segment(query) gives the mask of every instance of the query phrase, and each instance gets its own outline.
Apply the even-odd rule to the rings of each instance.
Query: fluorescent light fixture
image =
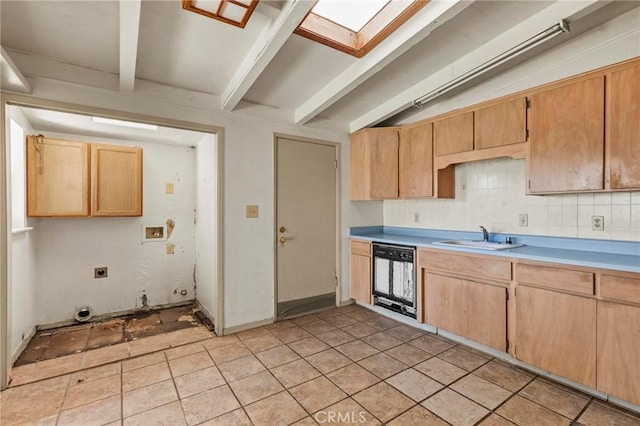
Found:
[[[570,32],[568,24],[564,19],[558,23],[495,57],[452,80],[416,99],[411,104],[416,107],[421,107],[428,102],[495,68],[503,63],[520,55],[547,41],[552,39],[561,34]]]
[[[114,119],[93,116],[91,120],[95,123],[114,125],[124,127],[136,128],[141,129],[157,131],[158,127],[159,126],[150,124],[136,122],[126,121]]]

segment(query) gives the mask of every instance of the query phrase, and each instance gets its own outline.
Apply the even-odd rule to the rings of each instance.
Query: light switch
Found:
[[[166,247],[166,253],[169,254],[174,254],[174,244],[167,244]]]
[[[174,194],[174,184],[172,183],[166,183],[165,186],[165,190],[166,194]]]
[[[259,214],[259,209],[258,205],[246,205],[246,218],[258,218]]]

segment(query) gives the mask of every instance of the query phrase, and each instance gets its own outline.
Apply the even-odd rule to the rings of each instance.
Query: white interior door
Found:
[[[277,250],[277,314],[279,318],[293,316],[313,310],[335,305],[336,278],[336,150],[335,146],[277,138],[277,161],[277,214],[276,244]]]

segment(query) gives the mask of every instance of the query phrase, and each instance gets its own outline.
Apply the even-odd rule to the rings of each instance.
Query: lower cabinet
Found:
[[[516,294],[516,358],[524,362],[596,389],[596,299],[519,285]]]
[[[366,242],[358,241],[351,241],[351,250],[350,261],[351,265],[350,272],[350,291],[351,297],[360,302],[367,303],[372,303],[371,299],[372,295],[372,276],[371,253],[371,244]]]
[[[640,307],[599,300],[597,306],[597,388],[601,391],[640,406]]]
[[[437,327],[502,351],[506,351],[507,337],[507,288],[429,272],[425,274],[424,291],[424,304],[427,323]]]

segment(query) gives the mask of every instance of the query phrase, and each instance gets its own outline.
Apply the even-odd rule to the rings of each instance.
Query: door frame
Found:
[[[171,119],[84,105],[49,100],[11,93],[0,92],[0,120],[2,131],[0,137],[0,163],[5,166],[5,171],[0,174],[0,231],[0,390],[4,390],[8,384],[8,374],[11,368],[11,352],[8,332],[11,319],[9,312],[10,302],[8,298],[8,290],[11,283],[10,266],[12,236],[8,216],[11,212],[11,201],[8,197],[8,187],[10,170],[7,146],[6,115],[7,107],[11,105],[51,110],[55,111],[133,121],[162,126],[213,134],[216,138],[217,182],[216,194],[217,200],[217,212],[216,223],[217,229],[216,262],[217,266],[216,281],[216,311],[214,316],[215,330],[224,331],[224,188],[224,147],[225,133],[223,127]]]
[[[273,155],[274,163],[274,201],[273,206],[274,212],[273,216],[274,220],[273,225],[273,245],[274,281],[273,322],[277,321],[278,289],[278,267],[277,250],[278,228],[278,179],[277,175],[278,159],[278,147],[279,139],[286,139],[301,143],[308,143],[333,147],[335,156],[335,182],[336,186],[335,191],[336,205],[335,220],[336,218],[335,241],[336,246],[335,259],[336,295],[335,306],[339,307],[341,303],[341,290],[342,286],[341,277],[341,236],[340,232],[341,226],[341,178],[340,167],[341,163],[340,150],[341,144],[339,143],[287,134],[281,133],[274,133]]]

